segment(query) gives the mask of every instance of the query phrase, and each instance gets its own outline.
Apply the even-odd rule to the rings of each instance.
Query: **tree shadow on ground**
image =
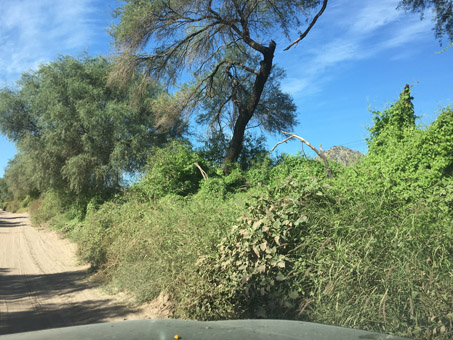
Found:
[[[94,287],[94,284],[86,280],[87,271],[80,271],[38,275],[7,275],[8,269],[0,268],[0,335],[5,334],[79,325],[102,322],[109,318],[117,317],[122,318],[135,310],[125,305],[121,305],[108,299],[100,300],[83,300],[83,294],[80,302],[74,302],[71,295]]]
[[[18,227],[23,226],[27,219],[27,217],[25,216],[12,216],[14,217],[8,216],[3,216],[3,215],[0,210],[0,228],[5,227]]]
[[[17,222],[1,221],[0,222],[0,228],[4,228],[5,227],[9,228],[14,227],[19,227],[24,225],[23,223],[19,221]],[[4,219],[3,217],[2,219]]]

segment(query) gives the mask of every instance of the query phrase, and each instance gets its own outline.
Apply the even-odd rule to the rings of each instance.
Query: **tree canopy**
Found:
[[[138,85],[132,83],[127,90],[119,90],[107,85],[110,64],[105,58],[84,56],[78,59],[71,57],[60,57],[54,62],[40,66],[36,72],[23,74],[15,89],[3,88],[0,92],[0,130],[16,143],[20,152],[7,171],[5,178],[19,177],[16,164],[22,164],[24,169],[30,169],[34,184],[41,191],[49,189],[61,190],[87,194],[117,188],[121,182],[123,173],[138,170],[144,165],[150,146],[158,145],[165,141],[168,135],[177,136],[184,128],[184,122],[180,120],[173,121],[172,129],[156,129],[156,123],[160,118],[153,114],[153,101],[160,92],[160,88],[148,82],[140,100],[133,100]]]
[[[208,0],[184,1],[180,0],[168,1],[127,0],[124,5],[117,10],[116,14],[121,21],[111,30],[120,53],[115,78],[129,79],[130,72],[137,68],[144,69],[152,78],[164,80],[168,85],[175,85],[182,75],[192,74],[188,97],[194,105],[201,101],[205,103],[201,118],[205,122],[210,122],[211,127],[222,129],[221,120],[229,116],[232,136],[224,158],[224,170],[228,163],[238,159],[242,146],[245,129],[252,119],[257,121],[265,130],[273,132],[283,128],[291,128],[295,123],[295,106],[290,96],[282,92],[279,85],[280,71],[271,74],[276,43],[272,38],[279,34],[289,37],[291,32],[302,26],[301,18],[311,19],[311,24],[298,40],[305,36],[325,9],[328,0],[323,0],[323,6],[312,19],[311,10],[318,8],[321,0],[304,0],[292,1],[286,0],[256,1],[231,0],[217,1]]]

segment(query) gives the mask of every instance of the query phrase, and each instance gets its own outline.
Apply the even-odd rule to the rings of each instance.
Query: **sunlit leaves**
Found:
[[[19,149],[33,164],[33,182],[35,187],[42,191],[49,189],[88,194],[116,189],[121,183],[123,173],[136,171],[144,165],[150,147],[163,143],[168,135],[177,135],[182,131],[179,116],[165,117],[166,110],[161,110],[157,119],[152,110],[159,88],[149,82],[143,87],[137,75],[134,83],[122,90],[106,84],[111,68],[109,63],[105,58],[84,56],[78,59],[71,57],[59,57],[56,61],[39,67],[37,71],[24,74],[14,90],[6,88],[0,91],[0,127],[10,138],[18,144]],[[136,100],[137,90],[141,91],[140,100]]]

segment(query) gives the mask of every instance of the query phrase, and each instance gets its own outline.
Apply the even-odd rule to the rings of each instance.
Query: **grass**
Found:
[[[450,201],[443,198],[451,196],[451,184],[448,179],[423,196],[417,191],[417,199],[402,200],[392,194],[392,183],[381,182],[378,186],[364,185],[366,172],[359,167],[348,169],[337,166],[335,178],[325,179],[318,163],[290,160],[297,171],[292,177],[287,164],[283,164],[281,173],[278,165],[259,177],[260,186],[247,187],[242,180],[240,189],[222,187],[230,182],[223,180],[202,183],[199,194],[183,197],[174,194],[149,200],[133,192],[89,209],[84,219],[68,208],[55,215],[54,197],[49,195],[33,214],[37,220],[49,219],[79,244],[80,257],[91,264],[101,279],[113,290],[131,292],[139,302],[150,301],[163,291],[170,296],[174,307],[174,317],[205,320],[266,317],[311,321],[376,331],[423,339],[449,339],[453,334],[453,237]]]

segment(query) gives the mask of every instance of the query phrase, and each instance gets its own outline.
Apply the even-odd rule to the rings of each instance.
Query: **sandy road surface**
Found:
[[[60,238],[56,232],[46,229],[30,227],[28,214],[13,214],[0,211],[0,335],[20,332],[101,322],[164,317],[169,313],[165,306],[166,301],[159,300],[139,308],[126,303],[127,299],[116,296],[110,296],[102,292],[91,282],[86,279],[88,266],[77,265],[75,254],[76,249],[75,245],[66,240]]]

